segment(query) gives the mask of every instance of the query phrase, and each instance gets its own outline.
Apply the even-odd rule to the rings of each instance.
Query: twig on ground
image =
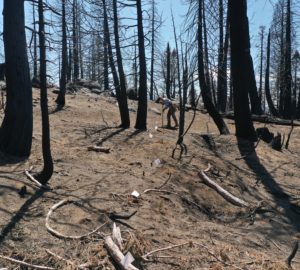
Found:
[[[55,268],[44,266],[31,264],[26,262],[22,261],[9,257],[1,255],[0,254],[0,259],[6,260],[11,262],[14,263],[28,267],[35,269],[48,270],[55,270]]]
[[[55,210],[63,205],[74,202],[74,200],[64,199],[51,207],[46,217],[45,225],[48,231],[53,235],[59,238],[67,239],[71,239],[80,240],[86,238],[100,230],[100,229],[108,223],[108,221],[98,227],[92,231],[86,234],[77,236],[68,236],[61,233],[55,230],[49,225],[49,221],[50,217]]]
[[[241,199],[233,195],[216,183],[207,176],[204,172],[205,171],[202,171],[198,173],[198,175],[201,179],[203,182],[203,183],[212,188],[218,193],[226,200],[234,205],[241,207],[249,207],[249,203],[248,203]]]
[[[38,180],[37,180],[30,174],[30,170],[25,170],[25,174],[29,180],[30,180],[36,185],[40,188],[46,189],[47,190],[51,190],[51,188],[49,186],[41,184]]]
[[[157,189],[161,189],[162,188],[168,183],[172,176],[172,173],[169,172],[169,174],[168,178],[163,184],[158,187],[157,188]]]
[[[186,242],[181,244],[172,245],[167,247],[157,249],[147,253],[144,255],[142,257],[143,260],[148,261],[148,257],[154,254],[155,253],[162,251],[173,249],[175,248],[184,246],[193,243],[189,241],[190,242]]]
[[[67,264],[70,265],[75,266],[75,263],[69,260],[64,258],[57,254],[53,252],[48,249],[45,250],[46,252],[47,253],[53,257],[61,261],[63,261]]]

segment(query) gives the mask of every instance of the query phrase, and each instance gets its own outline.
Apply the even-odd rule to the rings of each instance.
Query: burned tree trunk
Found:
[[[279,117],[279,114],[273,103],[270,91],[269,76],[270,78],[270,32],[269,30],[267,45],[267,54],[265,78],[265,93],[268,105],[270,112],[273,116]]]
[[[145,48],[144,41],[143,18],[141,0],[136,0],[137,10],[138,37],[139,59],[140,68],[139,73],[139,97],[137,115],[135,127],[136,129],[145,130],[147,129],[147,70],[146,65]]]
[[[229,134],[229,131],[224,121],[221,116],[218,112],[213,103],[210,96],[209,87],[206,80],[205,71],[204,61],[203,36],[203,24],[202,26],[203,20],[202,12],[203,6],[203,0],[198,0],[199,5],[198,6],[198,37],[197,35],[198,43],[198,63],[199,81],[203,102],[209,114],[213,119],[219,130],[220,134]]]
[[[53,164],[51,152],[50,141],[50,134],[49,119],[48,110],[47,87],[47,81],[46,58],[45,33],[44,13],[43,6],[43,0],[38,0],[39,25],[39,40],[40,62],[40,103],[42,115],[42,146],[43,158],[44,164],[42,172],[37,176],[37,178],[41,184],[45,185],[50,179],[53,173]]]
[[[32,93],[29,70],[29,66],[26,47],[25,24],[24,7],[24,0],[5,0],[3,12],[4,18],[4,32],[3,32],[5,56],[6,75],[7,95],[7,100],[4,119],[0,131],[0,150],[9,154],[20,157],[28,157],[31,151],[33,122],[32,113]]]
[[[233,88],[234,108],[234,112],[236,128],[236,136],[245,139],[252,141],[256,141],[257,137],[251,118],[251,114],[249,106],[249,100],[248,98],[249,90],[254,83],[254,79],[250,69],[249,69],[251,57],[250,52],[250,43],[247,13],[247,4],[246,0],[229,0],[228,4],[228,8],[230,28],[231,56],[231,67]]]
[[[61,65],[60,84],[60,90],[56,100],[55,101],[58,105],[61,108],[65,106],[65,95],[66,91],[67,73],[67,59],[68,55],[67,46],[66,19],[65,0],[62,0],[62,60]]]

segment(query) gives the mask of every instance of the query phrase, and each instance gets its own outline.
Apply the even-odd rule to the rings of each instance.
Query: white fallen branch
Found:
[[[63,205],[74,202],[73,200],[65,199],[64,199],[51,207],[46,217],[45,225],[47,229],[47,231],[51,233],[53,235],[59,238],[68,239],[80,240],[90,236],[98,231],[104,226],[106,225],[108,221],[98,227],[92,231],[86,234],[77,236],[71,236],[65,235],[53,229],[49,224],[49,220],[52,214],[55,210]]]
[[[25,170],[25,174],[29,180],[30,180],[36,185],[40,188],[46,189],[48,190],[52,189],[49,186],[41,184],[38,180],[37,180],[30,174],[30,170]]]
[[[31,268],[35,269],[48,270],[55,270],[55,268],[44,266],[36,265],[32,264],[22,261],[12,258],[6,256],[0,255],[0,259],[2,259],[8,261]]]
[[[104,245],[110,255],[116,263],[117,263],[121,270],[140,270],[131,264],[124,266],[122,262],[124,261],[124,257],[125,257],[118,247],[114,242],[110,236],[106,236],[108,237],[105,237],[105,241]]]
[[[249,207],[249,203],[233,195],[216,183],[207,176],[204,172],[205,171],[202,171],[198,173],[198,175],[201,179],[203,182],[203,183],[212,188],[218,193],[226,200],[234,205],[241,207]]]

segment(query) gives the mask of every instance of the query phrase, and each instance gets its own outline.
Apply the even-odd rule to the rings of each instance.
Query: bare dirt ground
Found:
[[[33,171],[38,172],[42,166],[39,91],[34,89],[34,133],[32,154],[28,160],[16,164],[2,154],[0,176],[0,255],[59,269],[74,269],[81,264],[88,263],[84,269],[116,269],[104,247],[103,234],[110,234],[114,222],[109,217],[109,213],[128,214],[138,211],[130,219],[115,223],[121,228],[124,241],[124,254],[129,250],[136,259],[135,265],[140,269],[288,269],[285,262],[300,234],[300,127],[295,127],[290,144],[290,150],[276,151],[261,140],[255,152],[249,153],[249,146],[244,142],[237,142],[234,135],[220,136],[209,116],[198,112],[192,128],[184,139],[188,152],[178,161],[178,150],[173,159],[171,155],[176,143],[178,131],[159,128],[155,130],[155,126],[161,127],[160,106],[149,101],[148,132],[139,132],[132,128],[125,130],[118,128],[119,118],[118,108],[114,99],[82,91],[76,94],[67,96],[67,106],[63,110],[55,112],[54,94],[49,90],[49,104],[51,128],[51,142],[55,171],[50,183],[51,191],[38,190],[24,175],[24,170],[33,166]],[[210,178],[236,196],[250,203],[251,207],[246,209],[232,205],[212,189],[201,182],[198,173],[207,167],[209,162],[213,168],[207,173]],[[64,235],[82,235],[108,221],[98,232],[82,240],[59,239],[46,231],[45,219],[50,207],[64,199],[70,199],[76,202],[62,206],[52,214],[49,225]],[[148,252],[177,244],[186,244],[179,247],[154,253],[147,262],[140,258]],[[30,269],[0,258],[0,267],[11,269]],[[88,151],[87,146],[99,145],[111,148],[108,154]],[[290,127],[267,125],[270,130],[287,134]],[[136,103],[130,100],[132,126],[134,127]],[[300,269],[300,253],[292,261],[293,269]],[[64,258],[67,262],[46,253],[47,249]],[[28,193],[22,197],[18,193],[25,184]],[[136,200],[130,194],[135,190],[143,194]],[[143,192],[148,189],[156,189],[163,185],[162,192]],[[234,134],[233,120],[227,120],[230,131]],[[213,137],[208,141],[201,135],[210,133]],[[193,112],[187,112],[187,124],[192,118]],[[261,209],[254,208],[262,200]]]

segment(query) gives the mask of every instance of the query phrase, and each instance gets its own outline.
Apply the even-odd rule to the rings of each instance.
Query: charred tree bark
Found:
[[[115,47],[116,51],[118,70],[119,74],[120,90],[119,97],[119,101],[123,116],[122,117],[122,125],[120,125],[124,128],[129,128],[130,126],[130,120],[128,107],[126,89],[126,82],[125,73],[123,67],[122,56],[120,47],[119,34],[118,16],[117,7],[117,0],[113,0],[113,5],[114,25]]]
[[[254,83],[249,81],[254,79],[253,77],[248,67],[246,70],[243,68],[251,66],[249,62],[251,58],[250,53],[250,43],[247,13],[247,4],[246,0],[229,0],[228,10],[230,29],[231,57],[231,67],[233,88],[234,108],[234,112],[236,128],[236,136],[245,139],[252,141],[256,141],[257,137],[251,118],[251,114],[249,106],[249,98],[248,100],[249,89]]]
[[[105,37],[105,33],[104,36],[104,42],[103,40],[104,52],[103,58],[104,64],[103,69],[104,83],[104,90],[109,90],[109,59],[108,48],[107,39]],[[104,34],[105,32],[105,24],[104,26]]]
[[[64,107],[65,105],[66,81],[67,82],[67,64],[68,58],[67,60],[68,55],[67,42],[67,37],[66,26],[67,28],[66,21],[66,17],[65,0],[62,0],[62,56],[61,65],[60,84],[60,90],[58,95],[55,101],[60,108]]]
[[[42,117],[42,146],[43,160],[44,164],[42,172],[37,176],[39,182],[44,185],[49,181],[53,173],[53,162],[51,154],[50,139],[49,115],[48,112],[47,87],[47,81],[46,58],[45,33],[44,13],[43,6],[43,0],[39,0],[38,3],[39,25],[39,41],[40,63],[40,102]]]
[[[35,8],[35,3],[32,3],[33,9],[33,31],[34,29],[33,36],[33,47],[34,45],[33,52],[33,80],[36,80],[38,77],[38,68],[37,47],[37,36],[36,25]]]
[[[292,85],[291,64],[291,0],[287,0],[286,26],[285,33],[286,35],[284,47],[284,93],[283,112],[283,118],[288,119],[292,117]]]
[[[4,119],[0,131],[0,150],[11,155],[19,157],[28,157],[31,151],[32,139],[33,118],[32,113],[32,92],[26,46],[25,26],[24,5],[24,0],[5,0],[3,12],[4,17],[3,34],[4,42],[6,77],[7,99]]]
[[[154,98],[154,74],[155,50],[155,41],[156,43],[155,36],[155,2],[156,1],[152,0],[152,13],[151,32],[151,57],[150,76],[150,91],[149,96],[150,100],[153,100]]]
[[[203,102],[209,114],[213,119],[219,130],[220,134],[229,134],[229,131],[224,121],[221,116],[218,112],[211,99],[209,91],[209,88],[206,81],[205,72],[203,48],[203,18],[202,14],[203,4],[203,0],[198,0],[199,5],[198,6],[198,31],[197,35],[198,45],[198,63],[199,81]]]
[[[120,83],[116,67],[115,68],[115,63],[113,55],[112,47],[110,37],[109,27],[108,20],[106,5],[106,1],[102,0],[103,5],[104,25],[104,33],[108,51],[109,61],[110,66],[113,78],[115,90],[116,90],[116,96],[117,98],[121,121],[121,123],[120,127],[126,128],[130,127],[128,125],[128,107],[124,107],[125,102],[122,102],[122,96],[121,92]]]
[[[167,46],[166,55],[167,59],[166,74],[166,94],[167,98],[171,99],[171,92],[170,94],[171,86],[171,55],[170,46],[168,42]]]
[[[147,74],[146,63],[145,50],[144,39],[143,20],[141,0],[136,0],[137,10],[138,37],[139,59],[140,68],[139,73],[139,92],[138,90],[139,95],[137,115],[135,127],[136,129],[145,130],[147,129]]]
[[[218,63],[218,67],[217,88],[217,102],[218,110],[222,112],[226,112],[227,94],[227,74],[226,70],[227,66],[227,54],[226,49],[228,49],[228,43],[227,24],[226,27],[226,31],[225,42],[224,39],[224,22],[223,24],[224,17],[224,13],[223,0],[219,0],[219,42]],[[224,71],[224,65],[226,61],[225,69]],[[227,42],[227,47],[226,45]]]
[[[73,48],[73,80],[76,81],[79,79],[79,55],[78,36],[78,23],[77,19],[78,13],[78,5],[77,0],[73,0],[73,4],[72,8],[73,18],[72,25],[73,29],[72,30]]]
[[[271,41],[270,34],[270,29],[269,31],[267,45],[267,56],[266,63],[265,82],[265,93],[268,105],[270,112],[273,116],[279,117],[279,114],[273,103],[270,91],[270,85],[269,81],[270,73],[270,39]]]

